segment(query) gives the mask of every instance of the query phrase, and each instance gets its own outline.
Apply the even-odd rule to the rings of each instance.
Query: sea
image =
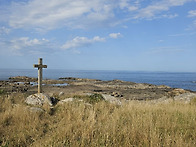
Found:
[[[128,71],[96,70],[73,70],[53,69],[43,69],[43,78],[46,79],[58,79],[63,77],[67,77],[86,78],[93,79],[106,80],[104,81],[117,79],[120,80],[133,82],[140,83],[146,83],[158,85],[165,85],[169,86],[173,88],[181,88],[189,90],[196,91],[196,72],[153,72],[133,71]],[[37,77],[37,73],[38,73],[36,69],[0,69],[0,80],[8,80],[10,76],[11,77],[16,76],[22,76]]]

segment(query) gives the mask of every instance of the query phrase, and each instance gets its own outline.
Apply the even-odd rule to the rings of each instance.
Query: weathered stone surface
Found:
[[[167,104],[173,102],[173,99],[171,98],[169,98],[165,96],[161,98],[148,101],[144,101],[147,103],[154,104],[159,104],[157,103],[162,104]]]
[[[118,97],[123,97],[123,95],[118,92],[112,92],[111,96]]]
[[[60,96],[64,95],[64,92],[60,92],[59,95]]]
[[[182,94],[181,94],[177,96],[174,97],[174,100],[177,101],[185,101],[183,102],[188,103],[192,100],[190,99],[196,98],[196,93],[184,93]]]
[[[58,102],[60,103],[58,104],[61,104],[74,101],[74,98],[67,98]]]
[[[189,93],[191,92],[183,89],[177,88],[167,93],[172,97],[174,97],[185,93]]]
[[[40,94],[36,94],[28,96],[26,100],[24,101],[28,104],[33,105],[40,105],[41,106],[46,103],[50,105],[51,107],[53,105],[54,101],[55,98],[52,98],[45,94],[41,93]]]
[[[121,101],[116,98],[113,96],[105,94],[102,94],[103,98],[107,101],[114,104],[121,105]]]
[[[19,82],[24,81],[36,81],[37,79],[38,78],[34,78],[25,76],[18,76],[14,77],[11,77],[9,78],[10,80],[21,81]]]

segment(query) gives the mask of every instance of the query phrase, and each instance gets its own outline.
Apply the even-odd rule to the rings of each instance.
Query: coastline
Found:
[[[85,95],[91,93],[91,94],[98,93],[103,95],[113,96],[114,98],[118,98],[128,100],[156,100],[164,98],[165,99],[174,98],[177,96],[187,93],[196,93],[196,92],[193,91],[176,88],[172,88],[168,86],[162,85],[156,85],[144,83],[140,83],[130,82],[119,80],[111,80],[107,81],[92,79],[82,78],[67,77],[63,78],[59,78],[58,80],[47,79],[43,80],[43,87],[44,93],[48,93],[50,95],[59,95],[59,93],[63,93],[65,97],[69,97],[73,95]],[[18,76],[16,77],[10,77],[10,80],[0,81],[0,90],[6,92],[4,93],[9,93],[20,92],[28,94],[33,94],[37,93],[37,78],[28,77],[24,76]]]
[[[196,78],[196,73],[192,72],[147,72],[127,71],[117,71],[89,70],[57,70],[47,69],[43,71],[43,78],[46,79],[53,79],[58,80],[60,76],[61,77],[73,77],[82,78],[95,79],[99,79],[105,81],[107,81],[117,79],[124,81],[130,82],[143,83],[147,83],[157,85],[165,85],[169,86],[173,88],[179,88],[186,89],[194,91],[196,91],[196,82],[195,84]],[[37,70],[31,69],[18,70],[18,69],[9,69],[5,70],[0,70],[0,80],[9,80],[9,77],[21,76],[36,77],[37,77]]]

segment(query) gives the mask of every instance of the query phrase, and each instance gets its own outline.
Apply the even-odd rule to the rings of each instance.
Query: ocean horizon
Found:
[[[107,81],[108,80],[112,80],[116,79],[120,80],[133,82],[140,83],[146,83],[158,85],[165,85],[169,86],[173,88],[181,88],[196,91],[196,72],[159,72],[139,71],[128,71],[108,70],[75,70],[55,69],[44,69],[43,72],[43,78],[46,79],[58,79],[62,77],[68,77],[85,78],[103,80]],[[0,80],[7,80],[10,78],[8,77],[20,76],[37,77],[37,69],[0,69]]]

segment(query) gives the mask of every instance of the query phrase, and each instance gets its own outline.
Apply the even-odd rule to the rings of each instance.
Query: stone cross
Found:
[[[34,68],[38,68],[38,94],[42,93],[42,68],[47,68],[47,65],[43,65],[42,62],[42,58],[39,58],[38,60],[38,64],[34,64]]]

